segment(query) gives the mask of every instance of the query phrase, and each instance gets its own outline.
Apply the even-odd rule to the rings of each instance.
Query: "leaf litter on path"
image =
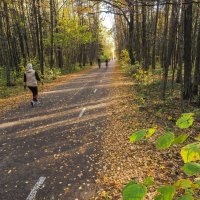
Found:
[[[156,116],[149,114],[156,111],[149,109],[150,113],[144,111],[136,101],[138,98],[138,94],[134,89],[134,81],[130,85],[130,79],[120,72],[119,66],[115,70],[113,78],[113,85],[117,84],[119,86],[111,88],[111,96],[121,96],[116,103],[111,105],[108,109],[112,115],[108,118],[107,129],[104,134],[103,147],[103,155],[100,161],[101,170],[99,170],[96,182],[98,186],[98,194],[95,198],[96,200],[107,199],[119,200],[122,199],[122,188],[133,179],[140,183],[144,181],[148,176],[153,177],[154,181],[157,186],[174,183],[178,179],[186,177],[180,169],[183,164],[178,150],[175,148],[159,151],[155,147],[155,141],[165,130],[165,124]],[[149,139],[134,143],[129,142],[129,140],[131,133],[144,129],[155,127],[155,124],[157,127],[157,132]],[[156,194],[156,186],[151,186],[146,196],[145,200],[151,200]]]

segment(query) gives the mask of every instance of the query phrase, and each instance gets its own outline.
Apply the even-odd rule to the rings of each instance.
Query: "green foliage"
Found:
[[[196,109],[194,110],[195,118],[195,119],[199,121],[200,119],[200,109]]]
[[[193,195],[187,194],[185,195],[184,195],[178,198],[178,200],[193,200],[195,199],[191,196]]]
[[[160,137],[158,139],[156,142],[156,148],[159,149],[166,149],[170,147],[174,140],[174,134],[171,132],[167,132],[167,133]]]
[[[175,194],[176,190],[177,189],[173,186],[161,186],[163,187],[159,187],[157,191],[161,194],[157,196],[156,195],[155,200],[172,200]]]
[[[190,188],[191,188],[193,184],[192,181],[191,181],[188,179],[181,179],[177,181],[174,185],[174,186],[185,189]]]
[[[177,126],[182,129],[189,128],[191,125],[192,127],[192,125],[194,121],[194,117],[193,119],[194,113],[185,113],[183,114],[182,114],[181,118],[178,119],[176,123]]]
[[[22,83],[21,86],[19,85],[11,87],[4,86],[0,86],[0,98],[4,98],[14,95],[18,94],[23,91],[22,87]]]
[[[40,64],[37,58],[38,57],[32,57],[34,58],[30,58],[30,61],[29,59],[28,63],[32,63],[34,71],[35,69],[39,74],[41,70],[40,68]],[[22,67],[24,70],[25,72],[25,67],[27,67],[22,65]]]
[[[123,200],[143,200],[146,195],[147,191],[147,189],[144,185],[140,184],[138,184],[134,181],[132,181],[126,185],[123,190]]]
[[[61,76],[61,70],[58,68],[48,69],[50,68],[45,68],[45,74],[44,79],[47,80],[52,80],[56,79],[60,74]]]
[[[195,179],[195,184],[197,184],[200,188],[200,177]]]
[[[144,70],[140,67],[139,66],[136,72],[136,73],[133,74],[133,76],[137,82],[141,84],[145,84],[145,86],[148,82],[148,77],[149,79],[148,72]],[[135,67],[136,69],[136,66]]]
[[[122,66],[123,67],[129,64],[130,64],[130,58],[129,53],[127,49],[123,49],[121,52],[120,57],[120,63]]]
[[[130,137],[130,142],[135,142],[140,140],[144,138],[145,135],[147,139],[148,138],[150,137],[155,133],[156,129],[157,128],[151,128],[147,130],[140,130],[135,133],[133,133]]]
[[[17,72],[13,70],[12,70],[10,74],[11,76],[11,82],[12,86],[11,87],[7,87],[6,72],[6,68],[4,66],[0,66],[0,98],[5,98],[14,95],[18,94],[23,91],[23,87],[22,89],[23,83],[23,74],[25,70],[24,66],[21,64],[20,63],[19,70],[21,70]]]
[[[161,75],[162,73],[162,69],[156,69],[151,72],[155,75]]]
[[[190,162],[192,163],[188,163],[184,164],[184,166],[182,168],[186,175],[191,176],[196,175],[200,173],[200,164],[198,163]]]
[[[63,17],[58,19],[58,26],[55,28],[59,30],[59,32],[54,32],[55,45],[57,45],[65,47],[71,47],[71,48],[75,47],[76,44],[87,44],[95,41],[94,37],[95,38],[88,25],[81,25],[80,27],[78,16],[74,16],[72,19],[67,13],[69,11],[65,10],[64,11],[65,15],[64,13]],[[46,47],[50,46],[50,37],[44,41]]]
[[[143,184],[148,187],[154,185],[154,179],[152,177],[148,177],[144,180]]]
[[[141,130],[137,132],[132,134],[130,137],[130,142],[135,142],[141,140],[145,135],[148,131],[146,130]]]
[[[103,54],[100,56],[101,62],[105,62],[106,59],[108,59],[108,56],[104,54]]]
[[[174,139],[173,143],[171,144],[181,144],[186,141],[189,136],[188,134],[182,134],[180,135]]]
[[[172,200],[175,194],[176,190],[176,189],[185,190],[185,195],[182,196],[177,199],[182,200],[189,200],[194,199],[193,196],[195,195],[195,191],[200,188],[200,180],[197,178],[194,183],[191,180],[187,179],[182,179],[177,181],[174,185],[175,186],[163,186],[157,189],[160,194],[155,197],[155,200]],[[191,162],[192,161],[196,161],[200,160],[200,147],[199,136],[195,139],[199,141],[198,142],[190,144],[187,145],[181,148],[181,155],[185,163],[186,163],[182,168],[186,175],[191,176],[198,175],[200,172],[200,165],[199,163]],[[188,134],[184,134],[184,133],[175,138],[174,133],[170,132],[168,132],[158,138],[156,142],[156,148],[159,149],[165,149],[169,147],[173,144],[181,144],[187,140],[189,136]],[[193,123],[194,122],[193,113],[185,113],[177,120],[176,124],[178,127],[182,129],[189,128]],[[130,140],[132,142],[138,141],[142,139],[146,136],[146,138],[148,138],[152,136],[155,132],[157,128],[152,128],[148,130],[141,130],[131,135]],[[151,177],[147,177],[143,184],[143,185],[148,186],[147,187],[152,185],[153,184],[153,180]],[[136,184],[135,181],[134,184]]]
[[[100,35],[99,36],[100,42],[102,46],[102,53],[101,60],[104,61],[107,59],[111,59],[114,55],[114,51],[115,47],[114,48],[114,43],[112,35],[112,31],[105,29],[107,28],[101,27]]]
[[[134,65],[131,65],[130,62],[130,58],[128,50],[125,49],[121,51],[120,58],[120,65],[125,73],[136,79],[135,80],[139,83],[139,87],[140,86],[144,84],[145,85],[149,83],[149,79],[148,72],[144,70],[143,70],[138,61],[136,61]]]
[[[181,155],[185,163],[189,163],[188,162],[200,160],[200,142],[196,142],[196,143],[189,144],[182,148],[181,151]]]
[[[156,129],[157,128],[150,128],[147,133],[146,136],[146,138],[149,138],[150,137],[155,133]]]

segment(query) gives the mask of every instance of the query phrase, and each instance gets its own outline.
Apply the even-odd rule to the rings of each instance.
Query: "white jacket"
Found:
[[[31,69],[30,69],[25,72],[26,78],[26,85],[32,87],[37,87],[38,83],[37,85],[36,73],[35,70]]]
[[[30,87],[37,87],[38,83],[37,85],[37,81],[40,81],[40,79],[36,71],[34,70],[33,69],[32,65],[33,64],[29,63],[26,68],[26,72],[24,74],[24,85],[26,85]]]

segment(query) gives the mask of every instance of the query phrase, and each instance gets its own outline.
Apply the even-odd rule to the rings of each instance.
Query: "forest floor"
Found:
[[[155,140],[162,134],[169,130],[173,131],[177,135],[185,131],[178,129],[175,125],[175,123],[182,113],[197,111],[197,109],[187,104],[183,105],[178,97],[178,85],[175,85],[175,89],[172,96],[170,90],[167,91],[167,95],[172,97],[167,97],[166,101],[162,101],[160,97],[161,90],[160,85],[160,76],[155,74],[151,76],[148,84],[142,86],[130,77],[125,75],[119,67],[116,67],[112,83],[120,85],[111,89],[111,96],[116,96],[120,97],[116,104],[112,104],[109,108],[109,110],[112,114],[109,118],[108,126],[104,135],[103,148],[103,155],[100,161],[101,169],[98,174],[97,182],[99,186],[98,197],[95,199],[110,199],[117,200],[122,199],[122,193],[123,187],[133,179],[140,183],[141,183],[149,176],[154,179],[155,185],[151,186],[145,199],[148,200],[152,200],[156,193],[156,187],[163,185],[167,185],[175,183],[179,179],[187,177],[181,170],[181,166],[184,164],[180,155],[180,147],[186,145],[186,141],[183,145],[173,147],[167,150],[158,151],[155,147]],[[148,140],[143,140],[132,144],[129,140],[130,134],[138,131],[138,130],[151,128],[156,127],[156,133]],[[188,142],[193,142],[200,129],[199,119],[197,120],[192,128],[184,132],[191,134]]]

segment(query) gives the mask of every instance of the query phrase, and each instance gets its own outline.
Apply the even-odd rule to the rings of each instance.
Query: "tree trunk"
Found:
[[[130,16],[129,29],[129,54],[131,62],[131,65],[134,65],[135,63],[135,61],[133,49],[134,33],[134,17],[132,9],[130,12]]]
[[[157,4],[156,15],[155,20],[154,35],[153,43],[152,58],[152,69],[155,69],[156,65],[156,46],[157,32],[157,26],[158,22],[159,8],[160,0],[157,0]]]
[[[142,46],[143,62],[144,62],[143,65],[143,69],[147,71],[148,69],[148,64],[147,49],[147,45],[146,30],[146,6],[142,6]],[[142,0],[143,5],[147,4],[146,3],[146,0]]]
[[[173,4],[174,3],[172,7],[171,18],[170,27],[169,40],[168,45],[167,54],[166,58],[164,62],[164,68],[163,85],[162,98],[165,99],[166,88],[167,86],[168,76],[169,66],[171,61],[174,48],[175,40],[176,42],[177,25],[177,12],[178,8],[176,4],[175,5],[176,1],[177,0],[173,0]]]
[[[51,33],[50,38],[51,42],[49,43],[51,43],[50,48],[50,67],[52,70],[54,63],[54,11],[53,4],[53,0],[50,0],[50,23],[51,21],[50,30]]]
[[[168,23],[169,19],[168,21],[169,15],[169,5],[167,4],[165,6],[165,20],[164,31],[162,41],[163,39],[162,43],[161,58],[161,67],[164,67],[164,62],[166,58],[166,54],[167,52],[166,50],[167,46],[166,42],[168,38]],[[168,3],[169,1],[166,2]]]
[[[176,79],[176,83],[181,83],[182,81],[182,64],[183,66],[182,57],[183,57],[182,54],[182,46],[181,48],[182,44],[180,44],[180,42],[182,42],[181,40],[179,43],[178,47],[179,51],[178,49],[179,53],[178,54],[178,66]]]
[[[192,68],[191,47],[192,49],[192,4],[190,0],[185,0],[185,4],[186,2],[187,4],[185,7],[184,26],[184,77],[183,94],[183,98],[184,100],[188,100],[191,98],[192,94],[191,74]]]
[[[200,83],[200,21],[199,19],[199,23],[198,36],[197,42],[196,53],[196,60],[195,67],[194,76],[193,91],[193,95],[198,95],[198,86]]]
[[[40,66],[42,77],[44,74],[44,54],[43,39],[43,35],[42,26],[42,22],[41,9],[40,0],[37,0],[38,8],[38,21],[39,29],[40,45],[40,56],[39,54],[40,62]]]
[[[11,80],[11,67],[13,67],[13,58],[12,47],[11,42],[12,38],[10,29],[10,22],[9,17],[8,6],[7,1],[2,2],[4,3],[5,18],[6,24],[6,33],[8,48],[8,53],[9,57],[6,59],[9,59],[8,65],[6,67],[6,74],[7,86],[11,86],[12,85]]]
[[[139,14],[138,1],[136,0],[136,9],[135,7],[136,13],[136,29],[135,27],[136,35],[136,41],[135,39],[136,46],[136,56],[137,62],[138,60],[140,64],[141,60],[141,47],[140,42],[141,44],[140,39],[140,31],[139,18]]]
[[[30,57],[28,56],[30,56],[30,52],[28,43],[27,32],[26,25],[24,25],[24,35],[23,33],[24,41],[24,47],[26,50],[26,56]],[[22,15],[22,20],[25,24],[26,18],[24,8],[24,0],[21,0],[20,5],[21,5]],[[26,45],[26,49],[25,47]]]
[[[40,59],[40,40],[39,37],[40,39],[39,34],[38,21],[37,10],[36,6],[36,2],[37,1],[33,0],[33,9],[35,21],[35,28],[36,34],[37,48],[38,59]]]

